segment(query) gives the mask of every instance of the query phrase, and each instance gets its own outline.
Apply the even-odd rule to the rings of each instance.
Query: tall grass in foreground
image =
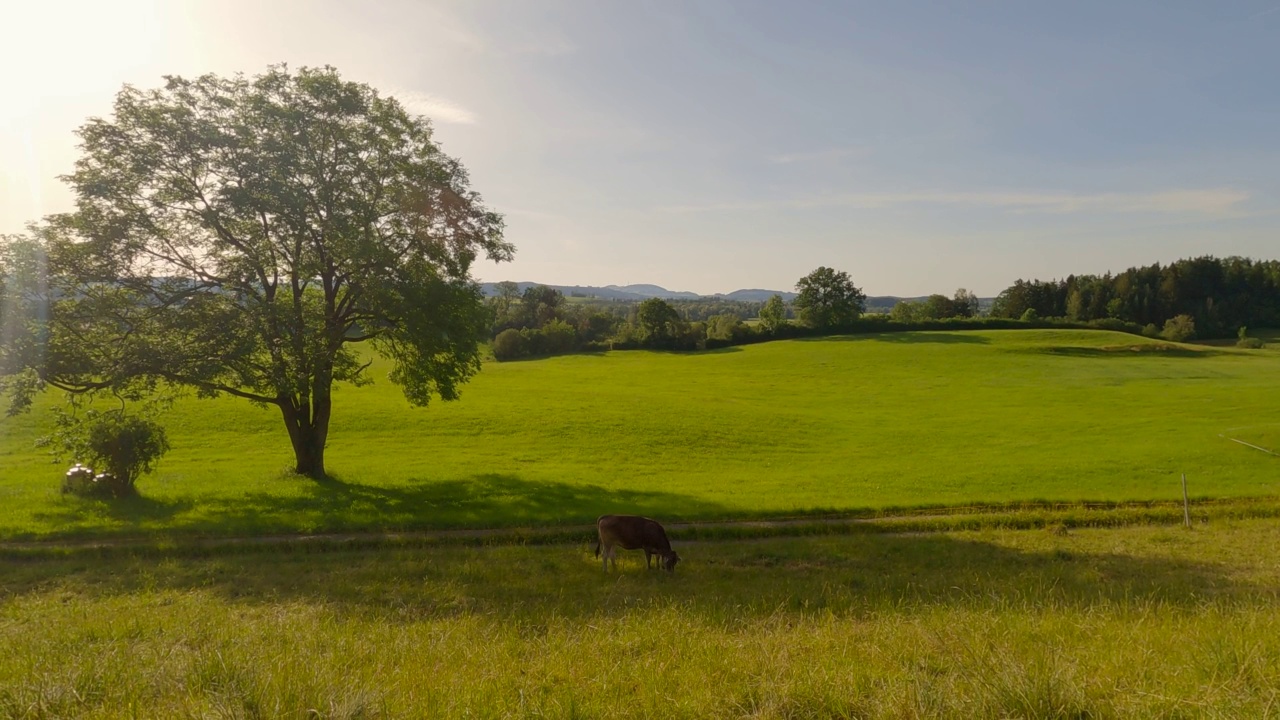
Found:
[[[1243,520],[1184,529],[1149,527],[1054,532],[1031,530],[688,543],[677,547],[686,560],[674,576],[644,570],[642,559],[626,557],[622,573],[604,576],[585,545],[518,546],[365,552],[247,552],[200,559],[82,558],[12,564],[0,581],[0,717],[831,717],[1275,717],[1280,707],[1280,530],[1273,521]]]

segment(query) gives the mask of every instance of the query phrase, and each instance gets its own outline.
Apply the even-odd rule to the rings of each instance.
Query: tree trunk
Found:
[[[318,393],[314,403],[304,403],[296,406],[291,399],[284,399],[279,403],[295,454],[295,472],[319,480],[327,479],[324,462],[331,407],[331,399],[326,391],[322,394]]]
[[[315,429],[311,428],[301,440],[295,440],[293,444],[295,455],[295,472],[302,475],[306,475],[317,480],[327,479],[324,463],[324,451],[325,439],[317,436]]]

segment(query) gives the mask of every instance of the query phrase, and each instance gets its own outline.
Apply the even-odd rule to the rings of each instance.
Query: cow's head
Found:
[[[663,558],[663,568],[669,572],[673,572],[676,565],[680,558],[676,552],[672,551]]]

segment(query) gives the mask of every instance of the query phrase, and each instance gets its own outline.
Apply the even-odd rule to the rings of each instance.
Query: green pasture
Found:
[[[0,582],[0,718],[419,718],[423,717],[856,718],[1273,718],[1280,714],[1280,527],[1272,520],[1213,519],[1194,528],[1147,526],[1114,529],[993,531],[678,543],[684,561],[673,575],[646,570],[640,553],[624,553],[617,573],[603,574],[587,545],[415,548],[316,553],[259,548],[203,556],[113,553],[8,563]]]
[[[699,353],[618,352],[486,365],[457,402],[412,409],[378,365],[372,387],[338,389],[327,463],[334,479],[321,484],[289,474],[292,456],[278,413],[235,399],[183,399],[165,418],[173,448],[154,474],[139,481],[140,499],[116,504],[62,497],[58,489],[63,469],[32,443],[49,426],[51,394],[33,414],[0,419],[0,538],[173,533],[244,534],[331,530],[380,530],[585,523],[606,512],[639,512],[670,520],[784,516],[855,509],[1041,500],[1165,500],[1181,498],[1180,473],[1186,473],[1194,497],[1246,497],[1278,494],[1280,458],[1230,440],[1280,448],[1280,352],[1168,345],[1107,331],[1029,331],[917,332],[777,342]]]

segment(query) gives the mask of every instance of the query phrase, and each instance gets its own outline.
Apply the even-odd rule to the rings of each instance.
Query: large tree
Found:
[[[469,269],[481,253],[494,261],[508,260],[514,250],[502,238],[502,218],[485,207],[461,164],[434,144],[430,123],[367,85],[344,81],[333,68],[291,70],[280,65],[257,77],[169,77],[164,88],[145,91],[126,86],[117,96],[112,118],[92,118],[79,131],[83,155],[67,179],[77,198],[75,212],[49,218],[36,232],[48,252],[50,285],[54,287],[44,359],[36,369],[42,382],[76,393],[164,383],[193,387],[205,395],[227,394],[278,407],[290,437],[299,473],[322,478],[335,382],[368,383],[367,364],[353,346],[367,342],[393,363],[390,375],[413,405],[426,405],[434,395],[449,400],[479,367],[478,341],[486,334],[486,313]]]
[[[811,327],[822,329],[837,329],[852,324],[864,312],[866,297],[862,290],[854,285],[848,273],[823,266],[815,270],[798,281],[796,287],[798,294],[793,303],[802,322]]]

